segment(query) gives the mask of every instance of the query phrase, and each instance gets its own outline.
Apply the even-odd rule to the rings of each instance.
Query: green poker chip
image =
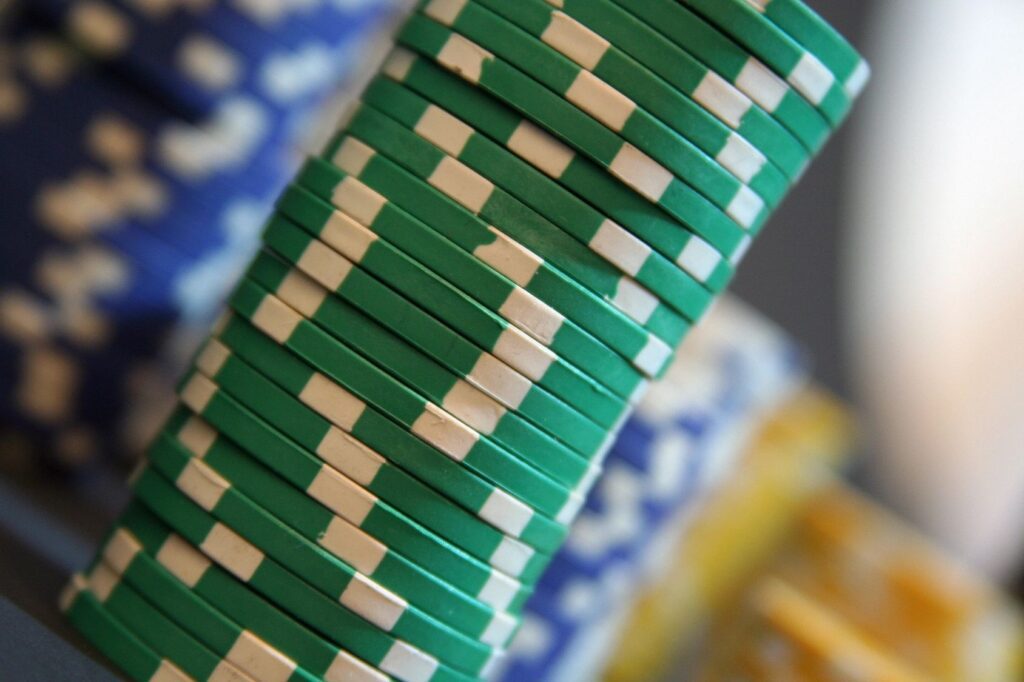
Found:
[[[649,266],[660,272],[672,267],[680,271],[657,274],[676,283],[693,279],[710,292],[717,293],[725,288],[733,276],[733,267],[709,244],[666,215],[660,220],[650,220],[644,214],[659,210],[617,182],[603,170],[578,156],[556,176],[552,168],[532,163],[528,157],[516,155],[529,165],[557,182],[557,186],[571,191],[594,207],[588,214],[599,211],[613,218],[602,218],[594,233],[585,238],[599,243],[602,249],[621,248],[625,255],[616,256],[634,269],[641,270]],[[425,98],[413,90],[386,77],[379,77],[363,92],[363,100],[460,161],[478,164],[484,156],[495,157],[504,149],[515,155],[517,150],[509,149],[508,142],[494,141],[448,109]],[[493,101],[475,108],[464,98],[451,97],[462,106],[460,113],[467,119],[489,119],[491,131],[501,130],[505,122],[500,113],[490,117],[487,108]],[[547,141],[555,150],[562,145],[555,138],[547,137]],[[534,135],[539,140],[548,134],[534,128]],[[434,76],[452,78],[435,69]],[[692,282],[680,285],[685,290],[692,288]],[[672,263],[652,255],[652,250]],[[622,226],[615,224],[614,218],[622,219]],[[460,81],[454,80],[453,86],[464,86]],[[445,94],[451,96],[453,87]]]
[[[610,217],[620,222],[646,242],[656,247],[697,278],[706,281],[715,281],[710,277],[724,257],[726,265],[738,263],[750,243],[750,237],[720,210],[702,198],[693,196],[689,202],[677,195],[670,204],[650,202],[619,182],[602,168],[517,113],[429,61],[401,48],[397,48],[383,66],[384,74],[440,107],[459,117],[485,135],[580,194]]]
[[[314,450],[333,428],[346,431],[390,460],[410,452],[405,468],[416,466],[418,476],[450,496],[459,495],[465,506],[476,500],[506,507],[506,513],[493,520],[503,531],[524,539],[537,537],[541,549],[564,538],[566,527],[582,504],[581,494],[566,488],[478,434],[436,406],[413,393],[259,285],[244,279],[231,299],[231,306],[260,333],[249,335],[247,347],[238,350],[261,355],[253,364],[288,389],[267,385],[268,394],[246,395],[240,385],[230,390],[239,400],[260,412],[307,448]],[[196,366],[212,380],[225,373],[235,378],[233,357],[212,352],[198,355]],[[232,320],[220,335],[229,339],[228,328],[244,326]],[[278,358],[274,367],[268,367],[269,358]],[[217,366],[221,359],[229,361],[224,367]]]
[[[248,485],[253,481],[277,488],[286,483],[318,504],[322,510],[309,507],[306,522],[325,524],[348,522],[385,546],[402,548],[401,554],[410,561],[498,611],[519,611],[531,592],[530,588],[508,573],[489,566],[449,542],[336,471],[317,464],[309,456],[292,454],[272,438],[265,439],[267,447],[257,453],[246,452],[204,420],[179,407],[164,428],[180,445],[218,470]],[[312,483],[304,483],[310,478],[297,475],[293,470],[302,468],[313,469]],[[511,572],[522,574],[524,563],[508,566]],[[279,483],[269,483],[269,476],[274,476]],[[528,573],[538,571],[527,564]],[[292,497],[291,493],[281,492],[282,496]]]
[[[367,663],[401,679],[459,680],[465,681],[473,678],[440,662],[433,656],[387,633],[346,608],[283,566],[230,527],[216,520],[182,494],[168,481],[154,471],[147,468],[134,478],[135,496],[148,507],[151,512],[207,556],[238,577],[245,576],[246,584],[286,610],[300,614],[300,618],[330,640]],[[386,669],[390,660],[398,664],[394,670]]]
[[[816,57],[743,0],[682,0],[691,8],[706,18],[781,76],[835,127],[841,124],[850,111],[852,100],[834,74]]]
[[[421,15],[413,15],[398,36],[399,42],[489,92],[505,103],[569,142],[574,147],[608,169],[614,176],[653,203],[671,206],[708,200],[688,185],[680,181],[667,169],[559,96],[468,39]],[[751,192],[737,194],[723,211],[735,225],[738,235],[759,228],[767,214],[765,203]],[[715,244],[731,254],[741,241],[738,236],[733,243]]]
[[[337,601],[348,621],[351,613],[375,627],[471,674],[477,674],[486,668],[494,649],[460,632],[448,620],[442,621],[422,609],[427,607],[445,612],[445,602],[455,597],[453,591],[442,583],[435,583],[434,591],[426,593],[403,592],[423,607],[395,594],[296,532],[250,499],[204,463],[183,452],[170,439],[160,439],[149,450],[150,468],[135,484],[136,494],[145,501],[153,500],[153,496],[174,497],[177,506],[197,512],[186,518],[207,519],[211,528],[219,521],[327,596]]]
[[[95,561],[85,579],[90,591],[110,614],[136,635],[159,656],[172,662],[194,680],[232,680],[238,682],[245,682],[252,679],[223,658],[216,655],[177,624],[157,609],[121,578],[119,574],[103,561]]]
[[[265,222],[261,245],[176,389],[178,400],[130,483],[134,494],[84,575],[76,575],[61,600],[68,620],[134,680],[463,682],[491,677],[523,624],[523,612],[548,564],[564,543],[620,429],[652,381],[668,371],[679,345],[724,290],[765,222],[848,111],[870,75],[862,56],[800,0],[419,0],[379,71],[318,153],[306,159]]]
[[[61,609],[72,625],[94,646],[132,679],[138,682],[148,682],[152,680],[175,680],[186,682],[191,678],[175,665],[157,654],[104,607],[89,590],[88,583],[84,576],[76,574],[61,594]]]
[[[823,115],[759,60],[710,23],[677,0],[596,0],[566,0],[563,10],[577,17],[587,16],[587,20],[611,31],[620,31],[633,35],[619,35],[618,45],[665,77],[680,56],[694,74],[702,74],[698,85],[701,101],[723,121],[743,122],[741,129],[757,130],[759,134],[750,139],[761,139],[790,149],[794,145],[812,153],[818,152],[831,133],[831,127]],[[804,166],[798,166],[797,180],[802,173]]]
[[[298,325],[289,346],[282,346],[241,319],[231,318],[217,336],[235,352],[225,353],[223,348],[201,357],[203,372],[184,381],[185,391],[197,375],[220,386],[222,380],[231,379],[224,387],[234,398],[312,453],[326,451],[325,441],[345,448],[362,446],[378,457],[394,463],[387,473],[406,473],[399,479],[409,495],[424,485],[431,487],[419,491],[421,499],[429,491],[437,498],[433,505],[435,514],[449,526],[449,532],[466,521],[463,510],[478,516],[478,524],[486,523],[494,531],[517,538],[543,551],[564,539],[565,527],[542,515],[527,504],[462,465],[392,421],[327,375],[315,370],[302,353],[331,369],[355,366],[374,372],[361,360],[308,322]],[[285,305],[263,290],[256,295],[270,311]],[[351,370],[344,375],[352,383],[362,380]],[[259,289],[256,285],[244,282],[246,288]],[[265,393],[258,395],[250,393],[257,388]]]
[[[529,248],[613,306],[639,326],[655,335],[669,346],[675,346],[689,330],[690,324],[682,315],[666,305],[650,291],[622,273],[612,264],[493,182],[399,125],[393,124],[393,128],[405,133],[402,140],[409,162],[429,171],[425,177],[447,195],[520,240]],[[337,155],[351,135],[384,153],[399,142],[389,137],[379,113],[375,118],[371,109],[363,105],[327,146],[325,154]]]
[[[122,514],[103,551],[105,558],[111,557],[129,567],[126,574],[135,574],[148,569],[149,574],[162,574],[169,580],[168,589],[181,588],[246,628],[262,640],[275,647],[323,679],[356,679],[368,682],[384,682],[392,678],[330,642],[319,633],[312,630],[245,582],[246,572],[240,571],[242,578],[236,577],[171,529],[138,500],[134,500]],[[233,566],[229,556],[224,556],[225,564]],[[209,549],[217,549],[219,545],[213,542]]]
[[[289,682],[313,682],[321,677],[320,673],[310,673],[296,661],[276,648],[259,634],[240,625],[200,597],[144,552],[140,544],[128,531],[118,527],[109,535],[100,552],[101,561],[118,579],[128,585],[161,612],[220,657],[254,679],[285,680]]]
[[[427,106],[413,93],[387,81],[376,81],[377,88],[364,93],[364,101],[380,110],[375,112],[367,106],[358,115],[370,114],[370,118],[389,119],[378,111],[389,111],[391,120],[378,121],[382,127],[391,127],[398,121],[482,175],[496,181],[522,201],[549,216],[551,220],[645,286],[689,320],[699,319],[710,305],[712,294],[691,275],[634,235],[605,216],[592,206],[517,157],[478,133],[466,124],[438,107]]]
[[[523,452],[521,457],[568,486],[575,486],[587,476],[592,466],[583,456],[553,438],[498,401],[407,344],[400,336],[391,333],[338,297],[325,295],[318,304],[309,302],[307,317],[383,370],[447,411],[478,432],[507,447],[521,450],[537,449],[538,453]],[[261,254],[249,269],[249,276],[287,303],[299,303],[293,291],[300,287],[311,296],[330,291],[318,289],[320,281],[267,254]],[[295,226],[282,222],[271,226],[266,235],[266,244],[301,255],[296,261],[332,261],[337,254]],[[580,420],[577,413],[563,410],[566,415],[576,419],[564,419],[565,428],[574,428]],[[382,293],[376,309],[381,310],[388,304]],[[557,433],[559,415],[555,413],[551,432]],[[415,322],[414,310],[407,312],[410,323]],[[592,453],[597,454],[600,443],[596,443]],[[354,267],[346,272],[360,274]],[[444,335],[437,336],[443,342]]]
[[[457,13],[451,11],[451,2],[438,5],[430,0],[421,0],[419,7],[423,15],[454,30],[563,97],[580,111],[600,123],[613,134],[647,154],[678,178],[735,217],[737,204],[776,206],[786,190],[786,183],[768,185],[764,194],[757,192],[731,174],[712,158],[617,89],[488,8],[482,3],[465,1]],[[511,8],[505,14],[522,15]]]
[[[315,502],[252,463],[229,461],[233,477],[204,457],[198,458],[171,435],[163,433],[150,449],[150,460],[169,478],[175,479],[190,466],[198,467],[200,462],[216,476],[220,476],[249,501],[260,506],[268,513],[357,572],[392,592],[413,595],[414,603],[435,618],[448,623],[460,632],[489,646],[504,647],[517,625],[516,617],[486,605],[412,563],[350,523],[325,511]]]
[[[364,299],[368,308],[378,307],[390,290],[434,317],[440,319],[462,336],[512,369],[524,380],[537,383],[545,392],[555,394],[544,403],[553,413],[545,418],[532,410],[530,417],[544,420],[552,435],[571,438],[573,446],[588,455],[603,444],[607,429],[615,425],[626,411],[626,403],[588,376],[562,360],[550,350],[455,288],[438,274],[427,270],[391,244],[309,192],[294,186],[286,191],[278,203],[278,215],[272,217],[264,238],[281,256],[293,263],[300,259],[309,262],[316,260],[325,277],[310,276],[334,292],[342,291],[353,269],[380,282]],[[520,381],[511,386],[495,387],[496,392],[521,394]],[[320,243],[329,249],[317,248],[318,258],[306,254],[306,250]],[[579,429],[579,435],[564,434],[568,423]],[[330,266],[320,260],[327,260],[338,268],[332,277],[326,271]],[[521,399],[508,397],[504,403],[521,404]],[[476,367],[480,357],[473,357],[466,365]],[[411,237],[419,238],[422,234],[407,230]],[[284,240],[285,232],[294,237]]]
[[[518,3],[504,3],[493,0],[475,0],[518,26],[605,82],[649,111],[677,133],[691,141],[733,175],[760,195],[781,197],[788,190],[789,180],[797,178],[807,161],[806,152],[792,157],[771,158],[739,133],[730,129],[705,109],[598,34],[569,16],[539,0],[524,0]]]
[[[286,462],[300,481],[310,480],[308,484],[299,483],[312,494],[329,487],[333,495],[341,494],[343,486],[354,498],[349,504],[359,501],[367,508],[376,495],[390,506],[374,505],[386,517],[401,523],[402,516],[387,512],[394,508],[450,543],[528,584],[533,584],[550,558],[517,539],[502,533],[488,523],[452,505],[450,501],[358,441],[339,431],[329,432],[329,439],[310,451],[267,423],[202,374],[192,374],[181,390],[181,400],[189,409],[250,452],[265,458],[264,463]],[[344,505],[334,506],[331,496],[321,493],[317,499],[340,515],[345,513]],[[365,488],[369,495],[359,496],[360,488]],[[348,485],[352,481],[358,481],[358,485]]]
[[[844,37],[801,0],[753,0],[750,6],[761,12],[799,44],[817,57],[836,77],[851,100],[858,98],[870,76],[870,70],[866,62]]]
[[[297,182],[319,196],[344,205],[348,203],[334,198],[343,193],[348,177],[357,180],[395,207],[451,241],[510,283],[506,287],[500,279],[489,287],[464,291],[589,376],[595,377],[616,394],[634,404],[647,387],[646,377],[665,371],[672,349],[656,340],[644,349],[649,337],[629,319],[512,239],[362,142],[350,137],[333,157],[337,167],[319,158],[308,159],[299,174]]]

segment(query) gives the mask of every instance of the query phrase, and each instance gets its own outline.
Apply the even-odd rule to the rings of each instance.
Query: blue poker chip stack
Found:
[[[668,553],[680,527],[699,502],[700,495],[729,473],[745,442],[763,416],[806,380],[808,369],[805,354],[774,325],[733,299],[723,299],[689,340],[662,383],[655,384],[624,427],[607,460],[604,475],[591,492],[567,540],[546,570],[526,607],[523,625],[509,650],[506,666],[498,679],[510,682],[525,680],[569,682],[597,679],[637,588]]]
[[[0,218],[5,226],[5,246],[0,255],[0,433],[38,460],[73,469],[99,455],[126,456],[134,443],[124,418],[154,377],[172,379],[178,368],[166,366],[168,337],[184,324],[204,325],[251,255],[271,203],[294,169],[293,150],[323,102],[338,89],[357,60],[352,58],[390,9],[389,2],[140,3],[121,0],[36,0],[0,7],[0,87]]]

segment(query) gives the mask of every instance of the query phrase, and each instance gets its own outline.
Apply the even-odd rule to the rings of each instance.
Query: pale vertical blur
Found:
[[[1024,4],[1019,0],[903,0],[879,3],[865,36],[875,76],[856,128],[848,206],[849,241],[844,245],[847,331],[853,347],[853,378],[876,445],[868,473],[884,496],[978,566],[1000,577],[1018,564],[1024,540],[1019,526],[1024,514],[1024,112]]]

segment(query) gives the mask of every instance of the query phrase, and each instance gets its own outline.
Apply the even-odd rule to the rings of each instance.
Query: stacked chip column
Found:
[[[605,455],[650,382],[665,374],[677,349],[723,289],[770,214],[845,113],[846,90],[816,98],[775,56],[777,49],[806,46],[803,56],[829,70],[804,38],[739,0],[728,1],[743,23],[698,3],[651,3],[652,12],[624,1],[421,1],[397,35],[397,46],[319,156],[310,157],[278,201],[259,252],[234,291],[226,311],[179,385],[179,404],[133,481],[135,498],[76,594],[118,623],[136,612],[117,596],[139,562],[186,589],[197,607],[224,617],[235,629],[216,642],[138,583],[129,587],[186,638],[241,674],[259,677],[232,643],[258,641],[265,653],[289,662],[294,677],[463,681],[493,675],[521,621],[522,609],[603,469]],[[198,665],[166,635],[127,628],[165,666],[194,675]],[[775,95],[775,106],[760,104],[742,88]]]

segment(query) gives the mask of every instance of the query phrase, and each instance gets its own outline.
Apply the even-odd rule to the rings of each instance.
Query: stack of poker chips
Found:
[[[762,426],[807,380],[806,359],[792,340],[767,320],[737,301],[723,299],[688,340],[664,379],[653,386],[622,430],[606,460],[604,474],[589,495],[584,509],[526,605],[523,624],[510,648],[500,679],[568,682],[598,679],[624,632],[637,629],[643,641],[659,640],[673,629],[657,627],[660,619],[650,618],[626,628],[633,604],[673,561],[681,534],[699,517],[706,497],[738,476],[744,454]]]
[[[1007,598],[887,512],[844,485],[835,482],[819,492],[800,514],[790,539],[777,558],[744,597],[737,612],[715,631],[716,650],[703,676],[707,680],[835,679],[921,680],[990,682],[1021,679],[1024,669],[1024,616]]]
[[[13,467],[16,449],[70,470],[103,455],[127,454],[137,442],[125,419],[151,391],[172,385],[181,363],[167,376],[172,334],[188,323],[207,329],[226,293],[252,255],[274,198],[295,170],[294,150],[308,121],[351,72],[358,46],[386,16],[384,0],[358,3],[273,1],[260,3],[159,3],[118,0],[28,0],[3,9],[0,33],[0,213],[7,235],[0,259],[0,429],[6,441],[1,463]]]
[[[397,35],[398,45],[321,154],[309,159],[280,198],[264,233],[264,246],[230,297],[227,310],[180,384],[179,403],[132,482],[135,497],[87,574],[75,578],[62,603],[81,631],[133,676],[445,680],[477,679],[495,671],[521,621],[522,608],[581,508],[624,421],[650,381],[665,373],[679,344],[729,281],[749,242],[845,112],[863,78],[826,64],[851,49],[833,32],[798,2],[796,12],[758,11],[741,0],[650,4],[596,0],[556,2],[422,1]]]

